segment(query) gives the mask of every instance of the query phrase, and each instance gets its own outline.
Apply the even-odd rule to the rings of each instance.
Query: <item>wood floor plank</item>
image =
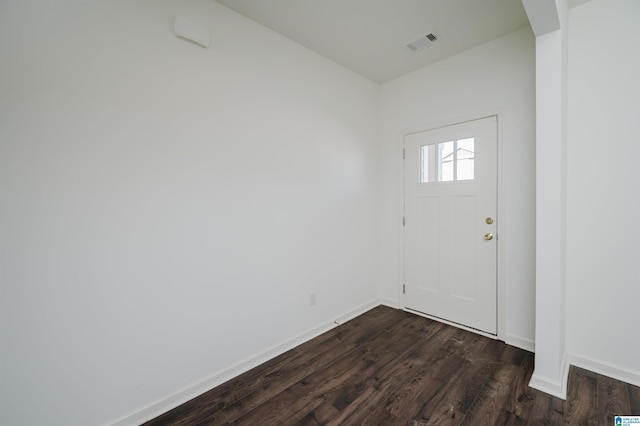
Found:
[[[528,385],[533,371],[534,363],[534,358],[533,354],[510,346],[506,346],[502,359],[503,362],[511,362],[519,367],[516,371],[512,380],[512,390],[504,405],[504,409],[508,412],[513,413],[517,418],[524,419],[528,419],[533,409],[534,401],[533,391]]]
[[[557,426],[566,424],[564,410],[565,402],[560,399],[536,390],[530,390],[533,397],[533,405],[530,417],[528,418],[527,425],[532,426],[544,425],[547,426]]]
[[[407,410],[399,408],[405,397],[410,398],[414,391],[419,390],[420,383],[426,380],[436,372],[447,358],[442,352],[446,350],[446,343],[456,332],[448,327],[441,327],[439,332],[428,339],[424,338],[415,340],[414,346],[397,357],[387,368],[378,375],[379,381],[376,387],[378,391],[375,398],[366,403],[372,408],[367,410],[363,409],[350,413],[350,417],[344,417],[350,421],[370,424],[375,421],[381,424],[400,422],[398,413],[404,414]],[[405,389],[407,382],[414,386],[412,390]]]
[[[374,341],[353,349],[343,356],[324,364],[323,368],[314,371],[289,387],[283,392],[272,394],[270,399],[256,407],[253,413],[243,417],[245,420],[253,418],[261,418],[261,413],[273,411],[273,405],[284,399],[287,403],[305,396],[309,392],[313,391],[317,396],[327,400],[325,394],[344,389],[344,382],[353,377],[367,376],[370,372],[371,365],[375,363],[374,359],[379,357],[379,345]],[[361,362],[353,362],[359,358]]]
[[[640,416],[640,387],[629,384],[627,386],[628,394],[630,402],[630,411],[629,415]]]
[[[491,339],[399,310],[380,306],[249,371],[150,421],[146,425],[268,425],[410,425],[414,426],[435,425],[572,425],[609,424],[614,414],[640,415],[640,388],[573,367],[570,369],[567,402],[528,387],[534,364],[533,354]]]
[[[504,405],[512,391],[511,384],[511,380],[517,373],[518,367],[512,364],[503,364],[501,363],[485,383],[463,420],[462,425],[492,425],[496,424]]]
[[[477,336],[476,345],[468,344],[463,346],[467,351],[461,351],[456,355],[449,350],[445,349],[442,354],[453,368],[443,368],[420,393],[415,400],[416,404],[406,409],[410,421],[420,424],[461,424],[469,405],[468,401],[474,401],[481,389],[471,383],[482,377],[481,381],[491,376],[491,369],[483,362],[478,362],[479,359],[486,358],[489,353],[496,354],[495,341],[470,334],[466,335],[474,340]],[[452,340],[454,344],[460,343],[460,334]],[[461,330],[460,333],[468,333]]]
[[[479,395],[484,389],[486,384],[500,367],[499,359],[505,349],[505,345],[500,342],[491,340],[484,348],[484,349],[471,359],[472,365],[469,369],[467,374],[463,377],[462,387],[458,395],[457,409],[461,412],[467,414],[475,403]]]
[[[500,411],[495,423],[495,425],[512,426],[526,426],[526,421],[514,413],[503,408]]]
[[[615,415],[624,415],[631,412],[629,397],[627,388],[627,384],[621,382],[611,378],[603,376],[597,376],[597,382],[598,388],[597,392],[598,414],[598,423],[604,425],[613,425]]]
[[[270,420],[276,425],[282,412],[281,406],[298,407],[306,407],[301,402],[308,404],[307,395],[312,392],[318,397],[323,397],[336,389],[340,389],[342,398],[358,398],[358,387],[368,378],[372,376],[396,357],[396,353],[389,350],[388,339],[395,334],[393,347],[401,348],[416,341],[410,333],[402,332],[403,328],[408,328],[412,327],[410,319],[405,318],[385,332],[374,339],[359,345],[339,358],[324,363],[324,368],[314,370],[308,375],[300,378],[297,382],[275,394],[271,394],[270,398],[254,407],[239,419],[246,424],[256,424],[261,421]],[[339,408],[344,412],[347,404]],[[306,367],[307,373],[312,369]],[[300,413],[301,408],[295,412]],[[355,387],[351,385],[355,381]]]
[[[468,372],[473,362],[467,359],[470,353],[480,352],[491,340],[460,330],[451,341],[454,346],[444,347],[438,352],[439,369],[433,371],[420,382],[421,388],[415,397],[410,400],[411,404],[401,406],[402,410],[397,410],[396,417],[404,416],[407,420],[432,424],[437,423],[459,424],[465,415],[458,409],[459,395],[466,389],[467,383],[463,380],[469,374],[473,374],[473,370]]]
[[[377,369],[368,377],[361,376],[349,381],[334,402],[334,406],[341,409],[342,413],[338,418],[332,420],[327,424],[356,424],[373,411],[380,410],[383,406],[383,399],[398,382],[403,382],[408,379],[407,374],[411,374],[419,365],[424,363],[428,356],[421,350],[427,342],[431,342],[435,346],[452,331],[448,328],[441,324],[430,324],[428,328],[419,330],[410,327],[407,335],[408,339],[405,343],[397,345],[388,345],[383,349],[392,356],[376,364]]]
[[[325,401],[316,408],[307,413],[304,417],[297,422],[288,422],[291,424],[297,426],[305,426],[322,425],[326,425],[329,420],[338,417],[340,413],[333,405]]]
[[[565,412],[565,418],[569,424],[580,425],[598,425],[598,415],[597,392],[598,390],[596,374],[580,368],[575,367],[571,367],[572,373],[569,378],[567,392],[568,395],[567,408]]]

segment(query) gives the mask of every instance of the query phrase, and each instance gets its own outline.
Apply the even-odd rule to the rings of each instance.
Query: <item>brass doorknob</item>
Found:
[[[493,234],[491,233],[487,233],[484,235],[484,239],[488,241],[493,239]]]

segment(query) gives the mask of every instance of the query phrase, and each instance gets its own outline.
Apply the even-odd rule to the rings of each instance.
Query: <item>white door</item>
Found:
[[[406,135],[404,139],[405,161],[405,307],[432,316],[440,318],[492,334],[497,334],[497,245],[496,241],[497,179],[497,116],[481,119]]]

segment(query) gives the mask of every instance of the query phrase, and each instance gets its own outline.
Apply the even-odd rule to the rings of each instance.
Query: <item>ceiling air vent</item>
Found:
[[[414,52],[418,50],[422,49],[434,43],[438,40],[438,36],[433,33],[429,33],[418,38],[414,40],[407,44],[406,43],[406,48],[411,51]]]

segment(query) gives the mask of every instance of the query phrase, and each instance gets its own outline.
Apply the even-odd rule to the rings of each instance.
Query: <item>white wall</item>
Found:
[[[501,157],[504,187],[501,196],[504,204],[503,217],[499,218],[502,231],[500,236],[502,268],[501,277],[504,284],[504,293],[501,337],[515,345],[532,349],[534,336],[535,255],[535,77],[534,38],[530,28],[526,28],[384,84],[381,91],[381,164],[382,212],[380,226],[383,232],[380,247],[380,281],[382,298],[400,303],[399,284],[400,267],[398,259],[402,193],[399,178],[401,172],[400,151],[402,136],[405,131],[453,123],[460,119],[478,118],[486,114],[501,113]]]
[[[637,337],[640,282],[638,271],[640,228],[637,223],[640,204],[638,196],[640,145],[638,141],[638,100],[640,96],[640,57],[638,53],[640,34],[637,29],[640,5],[637,0],[593,0],[569,11],[569,92],[567,242],[567,350],[570,354],[570,362],[640,385],[640,341]]]
[[[0,4],[0,218],[0,312],[1,364],[0,425],[81,425],[110,423],[321,325],[378,298],[375,271],[375,163],[379,86],[207,0],[179,0],[24,2],[15,0]],[[171,20],[179,14],[205,25],[212,33],[212,46],[207,50],[174,37]],[[309,307],[309,292],[317,291],[317,305]]]

